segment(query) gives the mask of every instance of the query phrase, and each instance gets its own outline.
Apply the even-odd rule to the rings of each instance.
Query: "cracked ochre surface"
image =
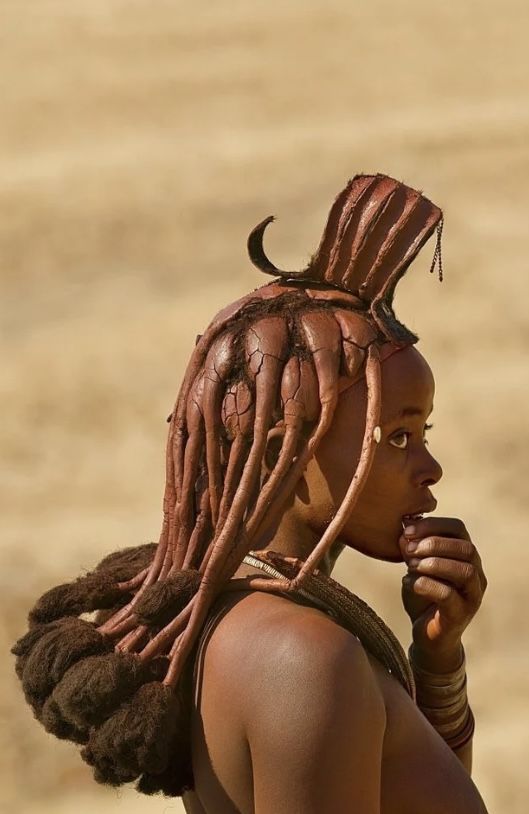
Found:
[[[446,211],[443,287],[427,274],[430,257],[426,249],[397,290],[398,317],[421,337],[419,347],[435,369],[438,390],[431,443],[446,473],[436,490],[440,514],[462,516],[481,551],[491,583],[484,605],[467,636],[470,693],[477,720],[474,777],[491,811],[525,812],[528,789],[518,758],[528,745],[527,636],[519,609],[525,606],[527,494],[522,471],[529,435],[524,381],[527,283],[526,189],[529,172],[527,77],[523,36],[529,12],[521,2],[469,4],[463,9],[428,8],[414,1],[403,12],[387,1],[354,8],[345,3],[231,4],[229,11],[199,3],[183,17],[166,1],[148,9],[136,2],[90,3],[43,0],[30,16],[18,2],[2,2],[1,96],[2,238],[3,422],[2,590],[4,651],[24,629],[24,613],[42,589],[75,576],[114,548],[158,538],[167,416],[196,336],[220,308],[264,281],[246,259],[245,239],[254,224],[272,211],[280,218],[267,239],[269,254],[284,268],[302,268],[316,247],[330,202],[354,172],[385,172],[423,190]],[[98,787],[70,744],[48,741],[22,699],[10,660],[2,663],[2,804],[28,814],[87,810],[179,810],[178,801],[151,800]],[[374,606],[406,644],[408,627],[398,600],[401,569],[346,554],[335,575]]]

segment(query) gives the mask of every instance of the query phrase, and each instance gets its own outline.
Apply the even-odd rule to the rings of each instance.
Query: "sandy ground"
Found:
[[[72,745],[56,742],[37,727],[24,703],[5,650],[24,629],[24,615],[38,591],[76,575],[109,550],[158,537],[166,421],[194,338],[218,308],[261,281],[245,257],[246,233],[271,211],[280,217],[267,239],[268,252],[283,266],[299,268],[317,245],[328,206],[347,178],[356,171],[384,171],[421,188],[446,210],[444,285],[426,274],[431,254],[427,250],[399,289],[397,313],[422,336],[421,347],[435,371],[438,389],[431,443],[446,472],[436,491],[441,515],[462,516],[479,546],[491,582],[485,603],[467,635],[470,690],[477,721],[474,776],[492,813],[517,814],[527,811],[529,731],[527,575],[527,459],[529,431],[527,352],[529,126],[527,40],[529,9],[521,0],[473,0],[459,4],[372,2],[168,2],[146,3],[129,0],[0,0],[0,83],[2,391],[2,562],[0,592],[3,607],[0,703],[4,720],[0,732],[2,810],[26,813],[180,811],[180,803],[97,787]],[[402,566],[386,566],[350,553],[339,563],[338,577],[373,604],[407,644],[410,632],[398,598]]]

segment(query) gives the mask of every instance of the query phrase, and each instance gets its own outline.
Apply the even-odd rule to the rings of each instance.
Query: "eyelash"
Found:
[[[403,450],[407,449],[408,441],[412,433],[404,430],[399,432],[390,439],[389,438],[389,443],[394,446],[398,449]],[[406,446],[397,446],[396,444],[392,444],[392,441],[403,436],[407,437],[406,438]],[[424,428],[425,432],[432,429],[434,425],[432,424],[426,424]],[[428,447],[428,440],[425,438],[423,438],[424,444]]]

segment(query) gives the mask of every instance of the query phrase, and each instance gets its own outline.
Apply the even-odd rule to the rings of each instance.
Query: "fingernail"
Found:
[[[407,549],[408,553],[411,553],[416,550],[417,546],[418,546],[418,542],[414,541],[411,541],[407,543]]]
[[[413,558],[409,560],[408,565],[411,568],[416,568],[418,565],[420,561],[418,558]]]
[[[415,526],[411,525],[404,528],[404,534],[409,537],[415,536],[416,530]]]

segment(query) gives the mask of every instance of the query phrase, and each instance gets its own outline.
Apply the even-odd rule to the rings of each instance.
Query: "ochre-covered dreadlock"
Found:
[[[381,360],[388,352],[415,342],[417,338],[394,318],[392,302],[395,285],[433,231],[442,227],[442,212],[418,192],[384,175],[353,177],[334,202],[318,250],[304,272],[281,272],[267,259],[261,242],[270,217],[256,227],[248,239],[250,258],[262,270],[278,278],[221,311],[198,341],[190,360],[170,422],[166,456],[166,482],[160,543],[112,553],[86,576],[43,594],[29,615],[30,631],[13,647],[26,698],[47,731],[84,745],[81,755],[94,769],[97,780],[115,785],[137,779],[139,791],[175,795],[192,786],[189,743],[189,696],[191,656],[212,604],[248,553],[276,520],[333,420],[341,386],[366,376],[369,401],[360,460],[344,500],[310,557],[291,580],[252,579],[252,586],[267,590],[298,590],[331,547],[351,513],[368,476],[373,459],[380,412]],[[275,435],[281,436],[281,448],[272,472],[266,475],[263,463],[268,441]],[[96,622],[85,621],[79,615],[97,610]],[[438,246],[433,260],[441,260]]]

